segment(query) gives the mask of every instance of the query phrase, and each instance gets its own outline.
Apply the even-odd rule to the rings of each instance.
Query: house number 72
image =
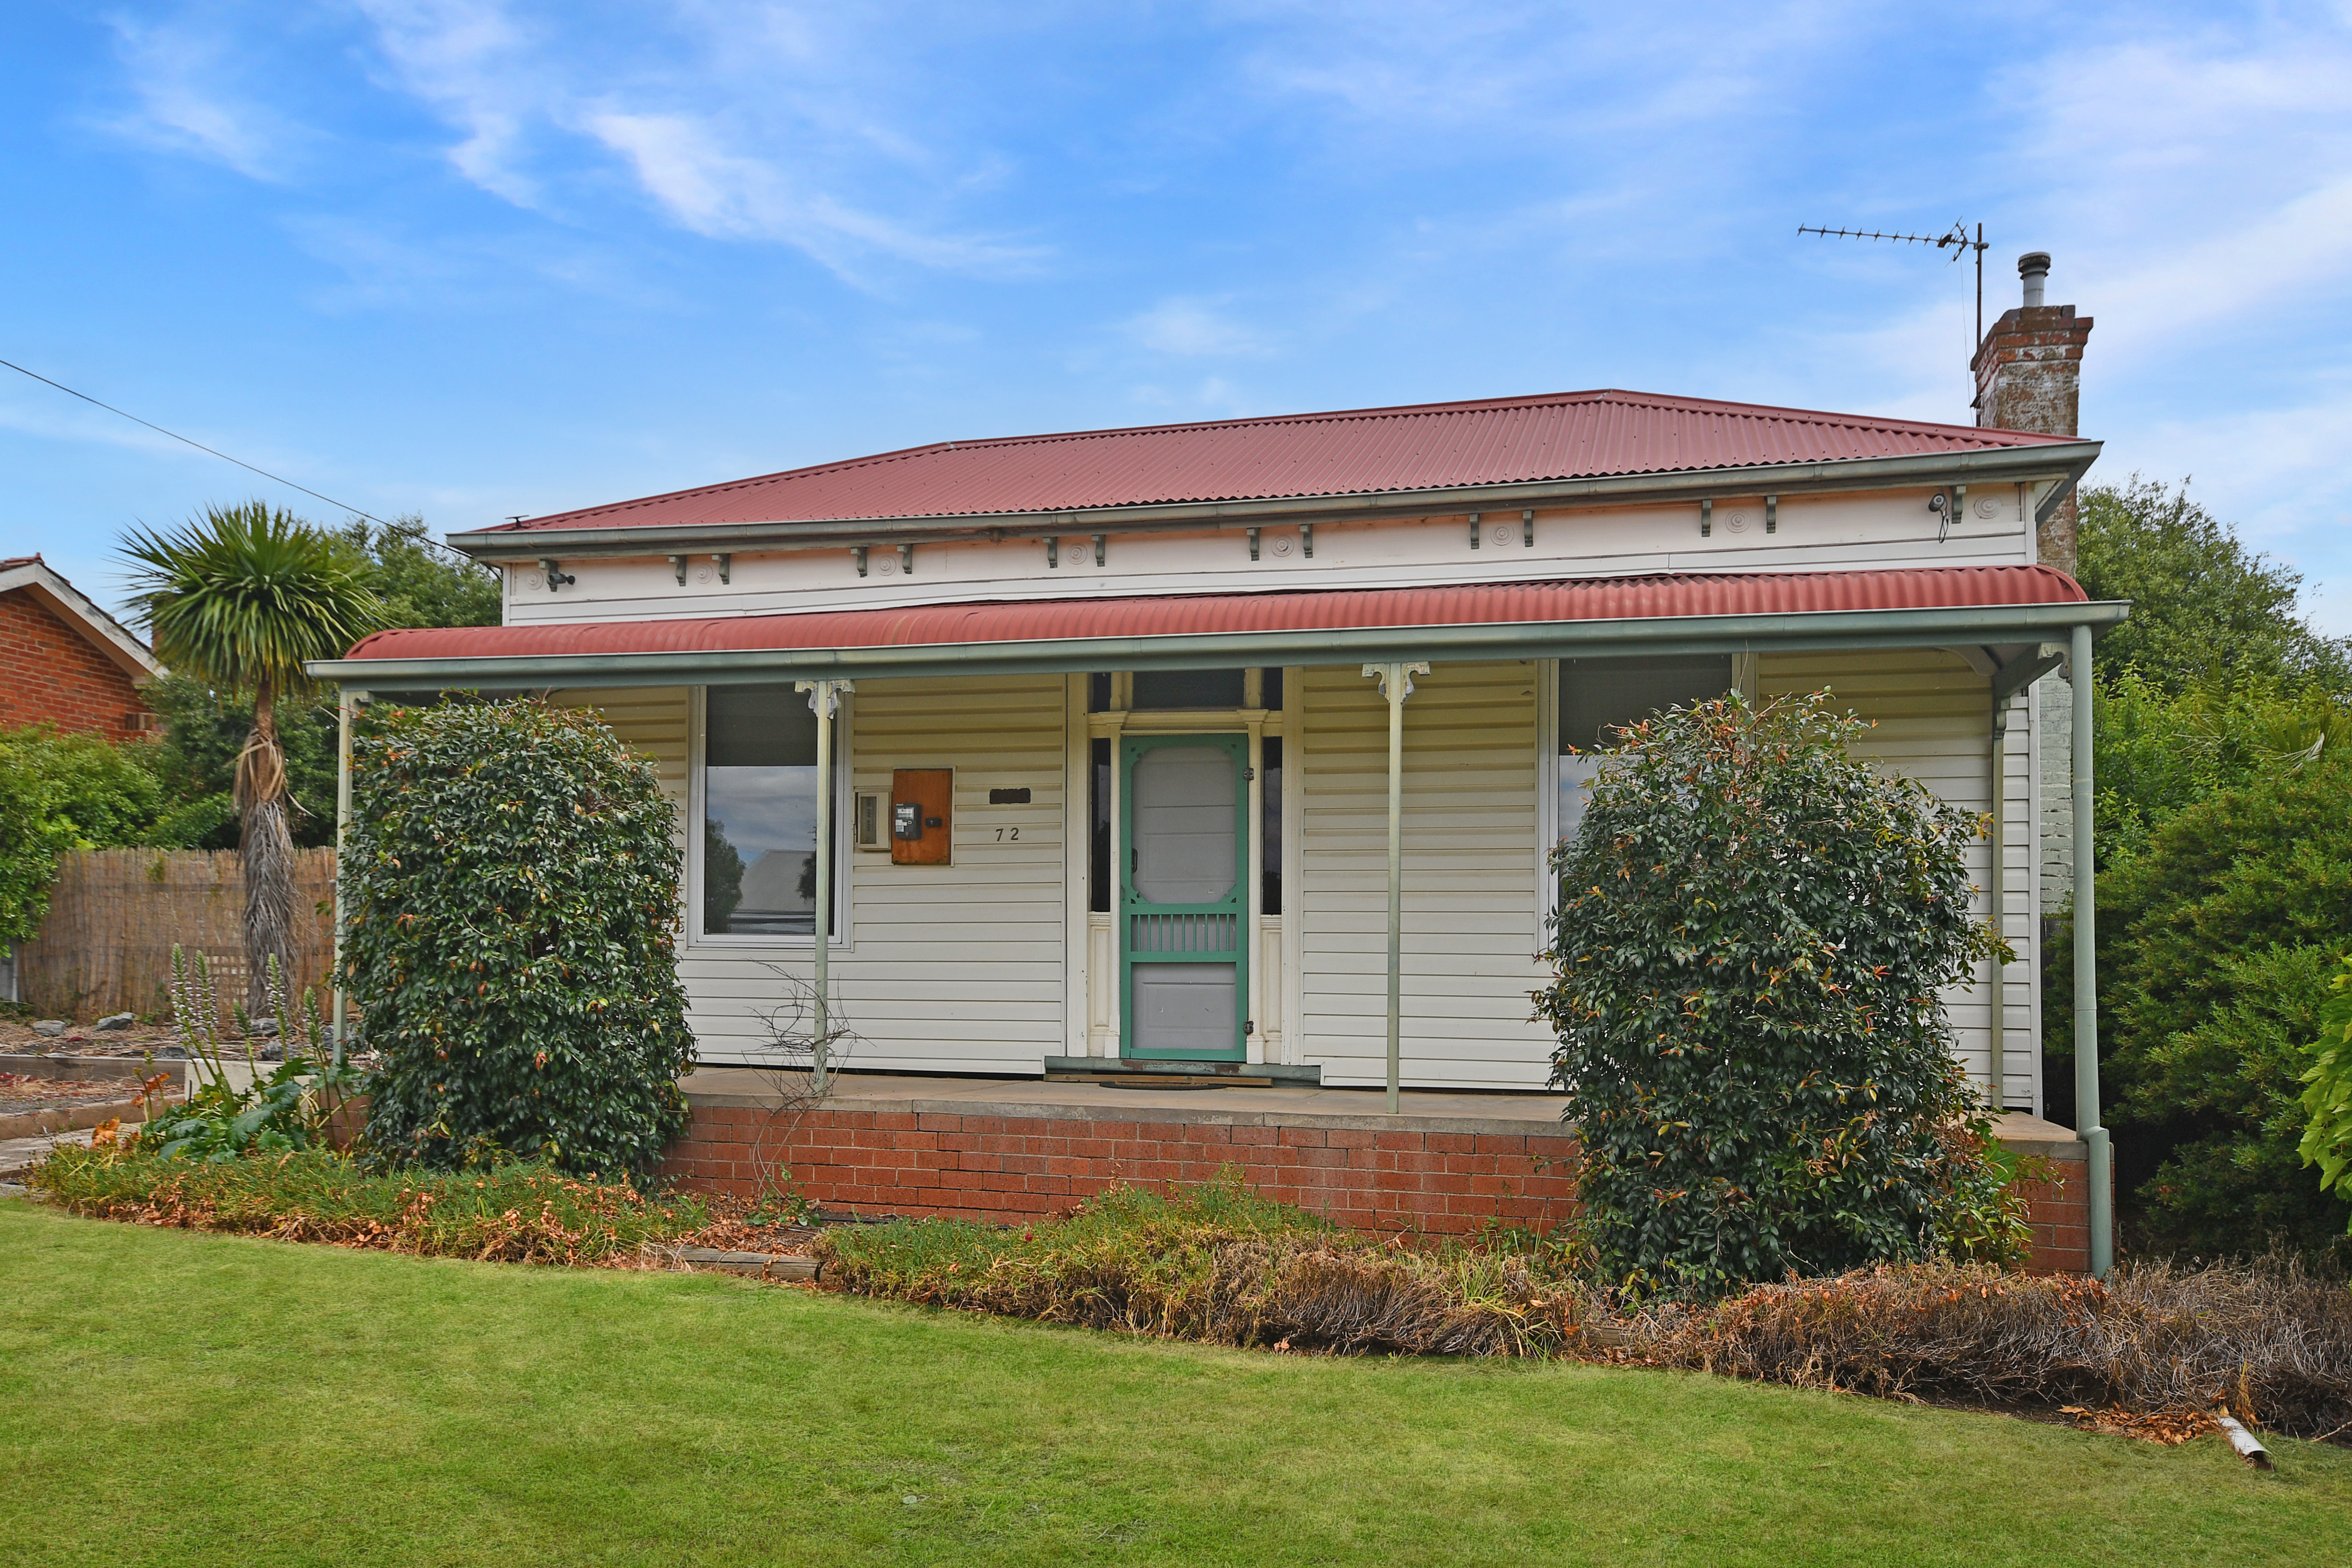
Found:
[[[1017,827],[1000,827],[995,830],[997,842],[1018,841],[1021,829]]]

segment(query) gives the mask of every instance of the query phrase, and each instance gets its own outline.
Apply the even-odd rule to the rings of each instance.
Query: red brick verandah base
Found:
[[[1304,1207],[1357,1229],[1465,1235],[1493,1225],[1544,1231],[1574,1216],[1577,1142],[1558,1121],[1563,1101],[1556,1096],[1407,1093],[1400,1114],[1385,1114],[1377,1091],[1296,1089],[1143,1090],[1084,1084],[850,1076],[819,1106],[788,1110],[758,1072],[704,1068],[687,1081],[694,1122],[670,1152],[664,1172],[691,1187],[746,1195],[785,1187],[826,1209],[870,1215],[942,1215],[1005,1224],[1064,1210],[1114,1184],[1199,1183],[1229,1169],[1264,1196]],[[2076,1273],[2088,1267],[2081,1144],[2064,1129],[2013,1116],[1999,1130],[2011,1147],[2053,1161],[2064,1183],[2031,1187],[2037,1269]]]

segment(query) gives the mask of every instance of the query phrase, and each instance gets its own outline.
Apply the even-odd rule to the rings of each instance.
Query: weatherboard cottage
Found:
[[[2122,614],[2037,558],[2037,529],[2066,503],[2099,447],[2074,437],[1603,391],[931,445],[453,535],[506,577],[502,626],[381,632],[320,671],[355,691],[550,689],[559,702],[593,707],[658,763],[688,825],[682,970],[701,1059],[690,1175],[740,1176],[708,1129],[758,1106],[753,1077],[719,1069],[762,1062],[783,973],[824,984],[857,1091],[801,1124],[793,1171],[837,1200],[900,1211],[1034,1213],[1114,1175],[1199,1174],[1234,1158],[1276,1190],[1359,1218],[1394,1213],[1456,1228],[1561,1195],[1547,1032],[1528,1017],[1555,891],[1546,855],[1578,818],[1591,747],[1610,725],[1734,689],[1759,700],[1826,687],[1869,721],[1868,754],[1995,823],[1972,878],[2019,956],[1948,995],[1965,1064],[1996,1105],[2038,1114],[2040,1080],[2037,682]],[[1122,1075],[1265,1085],[1199,1096],[1119,1092]]]

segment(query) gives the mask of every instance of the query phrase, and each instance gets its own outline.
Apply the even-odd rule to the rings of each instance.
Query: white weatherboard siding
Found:
[[[596,710],[625,743],[656,761],[664,793],[679,807],[682,823],[688,790],[688,732],[690,692],[684,687],[571,689],[551,692],[551,704],[566,709]]]
[[[1545,978],[1538,960],[1538,666],[1531,661],[1438,665],[1405,703],[1402,1078],[1412,1086],[1539,1089],[1549,1075],[1549,1035],[1531,1021],[1529,994]],[[1299,1010],[1293,1059],[1322,1064],[1325,1083],[1360,1086],[1385,1081],[1387,939],[1387,705],[1376,683],[1352,668],[1307,669],[1294,686],[1285,765],[1303,771],[1303,809],[1289,820],[1300,840],[1297,882],[1286,887],[1286,908],[1299,926]]]
[[[852,700],[849,750],[855,789],[888,792],[894,768],[954,769],[952,864],[942,866],[893,865],[886,855],[851,852],[848,903],[829,963],[837,1021],[854,1032],[841,1065],[866,1068],[1035,1074],[1064,1042],[1063,890],[1064,680],[1048,677],[860,682]],[[691,1025],[704,1060],[761,1060],[764,1018],[787,1000],[786,974],[807,983],[813,968],[809,945],[720,943],[690,940],[680,950]],[[568,704],[603,708],[626,740],[662,759],[665,782],[684,805],[690,694],[671,688],[658,692],[566,692]],[[989,805],[991,788],[1030,788],[1028,805]]]
[[[847,1059],[863,1068],[1033,1074],[1076,1037],[1107,1051],[1116,1033],[1115,984],[1087,985],[1087,1010],[1073,1009],[1065,941],[1094,942],[1094,969],[1116,976],[1108,917],[1072,919],[1064,875],[1085,879],[1084,850],[1065,861],[1070,721],[1063,678],[863,681],[852,699],[849,751],[855,789],[887,792],[894,767],[955,770],[953,863],[943,867],[893,866],[884,855],[849,852],[850,893],[830,967],[840,1017],[856,1034]],[[1532,662],[1439,664],[1405,703],[1403,1079],[1414,1086],[1540,1089],[1549,1072],[1549,1035],[1530,1020],[1528,994],[1546,980],[1538,959],[1540,667]],[[1291,671],[1286,758],[1286,919],[1265,921],[1266,1032],[1280,1028],[1279,1060],[1322,1064],[1327,1083],[1376,1085],[1385,1078],[1387,703],[1353,666]],[[1857,751],[1970,812],[1988,809],[1990,718],[1987,682],[1952,653],[1911,651],[1763,656],[1758,678],[1763,698],[1825,687],[1874,726]],[[809,977],[809,946],[687,942],[681,955],[691,1023],[707,1060],[758,1060],[765,1015],[786,1000],[784,974]],[[2021,957],[2006,975],[2007,1048],[2000,1088],[2006,1104],[2038,1104],[2031,729],[2021,700],[2009,730],[2007,934]],[[666,792],[686,806],[692,693],[666,689],[564,691],[557,701],[600,710],[627,742],[658,761]],[[1991,1074],[1989,984],[1947,993],[1961,1057],[1980,1083]],[[1969,871],[1985,908],[1990,844],[1969,847]],[[1030,788],[1026,805],[988,805],[990,788]],[[1294,975],[1274,955],[1297,953]]]
[[[1974,814],[1991,810],[1990,683],[1956,655],[1937,648],[1877,652],[1764,655],[1759,663],[1763,699],[1828,688],[1842,706],[1874,725],[1856,743],[1853,751],[1894,773],[1915,779],[1945,801]],[[1999,1088],[2002,1104],[2030,1108],[2039,1106],[2039,1062],[2032,991],[2036,943],[2031,883],[2033,861],[2032,752],[2022,702],[2012,712],[2006,755],[2008,901],[2003,931],[2020,957],[2005,975],[2006,1048]],[[1948,988],[1945,997],[1961,1059],[1979,1085],[1992,1086],[1990,966],[1980,964],[1976,983]],[[1990,914],[1990,842],[1979,837],[1966,849],[1979,917]]]

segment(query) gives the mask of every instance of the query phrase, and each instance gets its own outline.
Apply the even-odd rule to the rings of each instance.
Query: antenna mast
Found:
[[[1919,244],[1953,251],[1949,260],[1957,262],[1964,253],[1974,252],[1976,295],[1976,331],[1971,358],[1983,343],[1983,254],[1988,247],[1981,223],[1976,224],[1973,239],[1965,219],[1956,221],[1950,229],[1939,237],[1801,226],[1797,232],[1824,237]]]

